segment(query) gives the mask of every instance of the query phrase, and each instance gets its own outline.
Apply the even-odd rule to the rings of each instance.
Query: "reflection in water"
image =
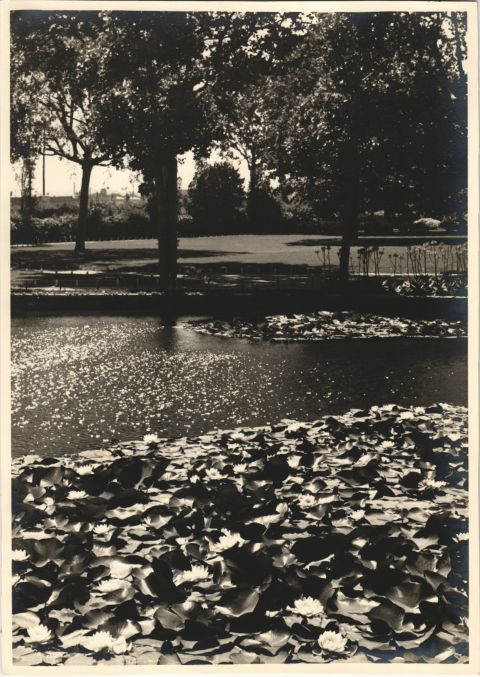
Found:
[[[159,324],[159,330],[156,334],[156,341],[159,349],[168,352],[173,352],[178,350],[178,328],[174,325],[167,325],[163,327]]]
[[[151,431],[163,436],[196,435],[211,429],[272,423],[286,417],[310,421],[326,413],[340,413],[352,407],[363,407],[391,402],[408,405],[426,405],[440,401],[466,405],[467,401],[466,340],[399,339],[343,341],[326,341],[315,344],[271,344],[204,336],[182,327],[162,327],[158,318],[103,317],[32,317],[12,320],[12,388],[13,454],[36,452],[44,454],[69,453],[101,445],[115,436],[123,440],[136,439]]]

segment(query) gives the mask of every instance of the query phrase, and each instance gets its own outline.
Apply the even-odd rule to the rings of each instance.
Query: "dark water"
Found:
[[[284,345],[208,337],[180,327],[162,328],[158,318],[104,317],[13,318],[12,325],[12,403],[14,455],[33,452],[43,454],[70,453],[100,446],[114,436],[123,440],[138,439],[148,432],[155,432],[161,436],[194,435],[216,428],[273,423],[285,417],[311,421],[326,413],[340,413],[350,408],[394,402],[407,405],[427,405],[438,401],[467,405],[467,345],[465,340],[433,339],[340,340],[309,344]]]

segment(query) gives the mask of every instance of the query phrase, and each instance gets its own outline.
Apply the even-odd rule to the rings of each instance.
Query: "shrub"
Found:
[[[237,170],[227,162],[220,162],[212,165],[204,164],[199,165],[188,189],[188,211],[195,225],[197,234],[219,234],[238,233],[244,219],[243,208],[245,197],[241,178]]]

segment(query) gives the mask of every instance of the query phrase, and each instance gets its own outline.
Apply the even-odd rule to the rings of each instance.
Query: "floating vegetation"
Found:
[[[236,318],[232,320],[207,320],[191,321],[188,325],[198,332],[226,337],[245,338],[260,340],[306,342],[329,339],[420,337],[427,338],[448,337],[453,338],[466,336],[466,322],[439,319],[427,320],[380,316],[371,314],[362,314],[349,311],[320,311],[309,314],[279,315],[268,316],[259,321],[243,318]]]
[[[141,442],[120,444],[70,457],[25,457],[13,460],[13,588],[14,660],[18,665],[189,664],[327,662],[332,661],[467,662],[467,437],[465,408],[441,404],[411,408],[389,405],[324,418],[312,423],[284,420],[277,425],[215,432],[196,437],[161,440],[151,433]]]
[[[396,277],[386,278],[382,281],[382,285],[385,290],[391,293],[402,296],[421,296],[466,297],[468,293],[468,286],[466,274],[443,274],[439,276],[425,275],[416,275],[405,278]]]

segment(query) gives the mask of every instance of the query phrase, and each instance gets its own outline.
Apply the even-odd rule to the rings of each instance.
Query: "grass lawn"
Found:
[[[233,269],[242,266],[259,269],[267,272],[273,268],[285,266],[320,267],[323,263],[321,247],[331,242],[330,260],[333,267],[338,265],[338,239],[334,237],[297,234],[299,235],[236,235],[190,238],[179,238],[179,267],[193,266],[210,269],[221,268]],[[157,267],[157,242],[153,240],[128,240],[89,242],[87,253],[81,257],[75,256],[73,243],[60,243],[12,248],[11,258],[12,272],[12,284],[21,283],[25,270],[59,270],[88,269],[119,274],[127,272],[154,273]],[[390,237],[377,238],[379,246],[385,247],[385,253],[380,262],[380,272],[392,272],[390,255],[405,255],[407,245],[417,244],[434,239],[420,236],[404,238],[405,244],[399,244],[402,238]],[[352,255],[356,270],[358,247],[352,247]],[[445,242],[456,244],[461,240],[456,236]],[[369,238],[364,245],[376,243],[374,238]]]

